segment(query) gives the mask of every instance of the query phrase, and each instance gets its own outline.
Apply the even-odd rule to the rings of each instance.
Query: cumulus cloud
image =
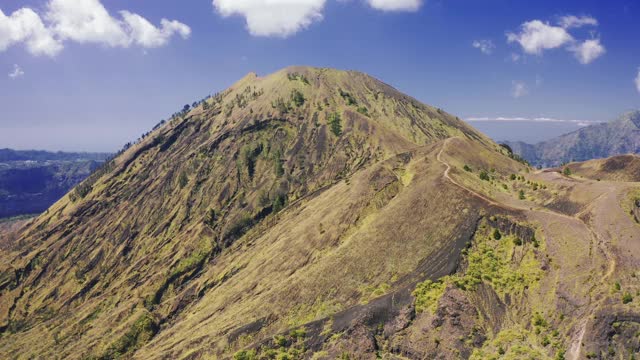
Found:
[[[601,44],[599,39],[590,39],[592,40],[587,40],[579,44],[572,46],[570,49],[575,55],[578,60],[581,64],[588,64],[592,62],[599,57],[606,53],[606,49]]]
[[[212,0],[213,6],[222,17],[239,16],[244,17],[248,31],[255,36],[278,37],[287,37],[307,28],[314,23],[323,20],[323,11],[327,0]],[[423,0],[366,0],[367,5],[375,9],[389,12],[416,11],[421,7]]]
[[[507,39],[509,43],[518,43],[526,53],[530,54],[541,55],[544,50],[558,48],[572,42],[573,38],[564,28],[557,26],[550,25],[539,20],[535,20],[523,23],[519,33],[507,33]]]
[[[24,75],[25,74],[24,72],[19,65],[15,64],[14,65],[13,71],[12,71],[8,74],[9,78],[14,79],[15,79]]]
[[[529,93],[527,85],[523,82],[519,81],[513,81],[512,84],[512,93],[511,91],[512,97],[513,97],[517,99],[525,96]]]
[[[367,0],[368,4],[372,7],[379,10],[386,11],[416,11],[420,8],[422,4],[422,0]]]
[[[569,15],[559,18],[557,26],[540,20],[533,20],[523,23],[518,32],[507,32],[507,43],[518,43],[525,54],[542,55],[544,51],[553,49],[562,48],[573,53],[581,64],[588,64],[606,53],[606,49],[602,44],[600,39],[594,38],[586,40],[577,40],[573,35],[569,33],[569,30],[579,28],[586,26],[598,26],[598,20],[589,16],[580,16]]]
[[[29,8],[23,8],[6,17],[0,10],[0,51],[4,51],[10,46],[21,43],[25,44],[29,52],[35,55],[43,55],[54,56],[62,50],[64,41],[99,44],[111,47],[128,47],[134,44],[146,48],[158,47],[167,44],[170,38],[177,34],[186,39],[192,32],[188,26],[177,21],[162,19],[160,28],[155,26],[142,16],[126,11],[120,11],[121,19],[112,16],[99,0],[51,0],[46,4],[44,13],[39,14]]]
[[[28,51],[34,55],[43,55],[54,56],[62,50],[62,45],[59,40],[55,39],[49,29],[46,28],[39,15],[29,8],[22,8],[7,16],[0,10],[0,52],[4,51],[15,44],[24,43]]]
[[[188,38],[191,33],[191,29],[186,25],[175,20],[171,21],[164,19],[161,20],[161,27],[157,28],[146,19],[139,15],[125,11],[121,11],[121,14],[130,31],[129,40],[145,48],[156,48],[166,45],[174,34],[178,34],[183,38]]]
[[[637,77],[635,79],[635,84],[637,88],[638,92],[640,92],[640,69],[639,67]]]
[[[569,15],[561,17],[559,21],[559,25],[566,29],[574,28],[578,28],[586,26],[598,26],[598,20],[590,16],[579,16]]]
[[[474,40],[472,44],[473,47],[479,49],[483,54],[490,55],[493,51],[495,48],[495,44],[490,40]]]
[[[213,0],[213,4],[217,11],[224,17],[235,15],[242,15],[246,20],[247,28],[252,35],[259,36],[275,36],[286,37],[306,28],[314,22],[319,21],[323,18],[322,13],[326,0]]]

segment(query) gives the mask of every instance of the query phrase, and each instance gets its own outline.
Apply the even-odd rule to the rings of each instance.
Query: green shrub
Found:
[[[472,170],[469,166],[465,164],[463,168],[464,170],[468,172],[472,172]]]
[[[445,288],[445,283],[438,281],[439,282],[434,282],[430,280],[427,280],[418,284],[413,292],[413,296],[416,298],[415,302],[415,306],[416,312],[420,313],[428,309],[431,313],[435,312],[437,305],[438,301],[444,292]]]
[[[521,200],[525,200],[526,198],[524,190],[520,190],[519,193],[519,199]]]
[[[151,315],[147,313],[145,313],[138,318],[127,332],[122,337],[112,344],[108,348],[101,358],[104,359],[111,359],[120,357],[122,355],[135,350],[139,348],[153,338],[159,329],[159,325]]]
[[[563,174],[566,176],[571,176],[572,172],[570,168],[569,167],[565,167],[563,171]]]
[[[496,240],[500,240],[502,237],[502,235],[500,231],[498,230],[500,229],[494,229],[493,236],[494,239]]]
[[[627,304],[633,301],[633,297],[632,296],[629,292],[625,292],[623,295],[622,300],[623,304]]]
[[[299,91],[295,89],[292,91],[291,98],[291,99],[296,106],[297,107],[304,105],[305,101],[304,95]]]
[[[233,356],[233,360],[256,360],[257,358],[256,351],[254,350],[243,350],[236,352]]]
[[[340,96],[346,101],[347,105],[352,106],[354,106],[358,104],[357,101],[350,93],[339,90]]]
[[[358,107],[357,112],[366,116],[369,117],[368,109],[366,107],[362,106],[363,107]]]
[[[521,246],[523,243],[521,239],[517,237],[514,237],[513,240],[514,245],[519,246]]]
[[[488,181],[490,180],[490,178],[487,172],[487,171],[484,170],[480,172],[479,176],[481,180]]]
[[[286,194],[278,194],[273,201],[272,208],[273,212],[276,213],[282,210],[286,205],[288,199]]]

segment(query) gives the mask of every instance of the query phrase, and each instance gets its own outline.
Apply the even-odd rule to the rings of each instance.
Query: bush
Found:
[[[357,105],[357,101],[350,93],[339,90],[340,96],[346,101],[347,105],[352,106],[353,104],[353,106]]]
[[[524,190],[520,190],[519,193],[519,199],[521,200],[525,200],[526,198]]]
[[[514,237],[513,240],[514,245],[519,246],[521,246],[523,243],[521,239],[517,237]]]
[[[501,233],[498,229],[494,229],[493,236],[494,239],[496,240],[500,240],[502,238],[502,234]]]
[[[563,171],[563,174],[566,176],[571,176],[572,174],[572,172],[570,168],[569,167],[565,167]]]
[[[465,164],[463,169],[468,172],[472,172],[472,170],[469,166]]]
[[[490,178],[487,172],[487,171],[482,170],[484,171],[481,171],[479,175],[479,176],[481,180],[488,181],[490,180]]]
[[[305,99],[303,94],[299,91],[295,89],[292,91],[291,98],[291,99],[296,106],[298,107],[302,106],[305,102]]]
[[[510,176],[510,180],[514,181],[515,179],[516,181],[516,177],[517,178],[515,174],[511,174]]]
[[[438,301],[444,292],[445,288],[445,284],[442,281],[434,282],[430,280],[426,280],[425,282],[419,283],[415,289],[412,294],[416,298],[415,302],[415,306],[416,312],[420,313],[426,310],[430,311],[432,314],[436,310]]]
[[[627,304],[633,301],[633,297],[632,296],[629,292],[625,292],[623,295],[622,300],[623,304]]]
[[[233,359],[236,360],[253,360],[257,359],[256,351],[254,350],[242,350],[237,352],[233,355]]]
[[[368,109],[366,107],[362,106],[363,107],[358,107],[357,112],[366,116],[369,117]]]

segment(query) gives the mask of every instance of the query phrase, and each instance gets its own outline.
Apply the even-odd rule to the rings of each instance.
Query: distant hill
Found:
[[[20,151],[8,149],[0,149],[0,218],[4,218],[28,214],[35,214],[44,211],[73,187],[82,181],[104,162],[111,155],[103,153],[72,153],[37,151]]]
[[[589,126],[544,142],[533,145],[521,142],[506,142],[515,152],[534,165],[545,167],[557,166],[563,163],[603,158],[618,155],[640,153],[640,111],[632,111],[625,114],[613,121],[606,123]]]
[[[81,152],[83,153],[67,152],[54,152],[38,150],[15,150],[6,148],[4,149],[0,149],[0,163],[19,161],[36,161],[40,162],[53,161],[82,161],[84,160],[105,161],[112,155],[108,153],[89,153]]]

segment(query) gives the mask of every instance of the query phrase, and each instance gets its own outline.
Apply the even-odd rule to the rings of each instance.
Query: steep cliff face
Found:
[[[537,173],[509,157],[508,152],[453,116],[401,94],[386,84],[361,73],[293,66],[263,78],[251,73],[227,90],[174,118],[113,160],[16,234],[15,242],[0,242],[3,249],[0,265],[0,350],[9,357],[116,358],[335,358],[466,357],[485,358],[502,353],[552,357],[569,351],[580,334],[595,334],[585,322],[591,312],[617,297],[606,286],[618,275],[624,291],[631,291],[626,277],[636,260],[631,254],[624,266],[608,271],[618,253],[604,245],[612,235],[637,236],[637,228],[628,212],[601,212],[586,206],[605,191],[612,196],[630,189],[593,180],[576,183],[555,173]],[[592,230],[615,214],[619,227],[595,234]],[[576,214],[560,213],[554,205],[557,199],[571,203]],[[623,255],[630,244],[617,243]]]

